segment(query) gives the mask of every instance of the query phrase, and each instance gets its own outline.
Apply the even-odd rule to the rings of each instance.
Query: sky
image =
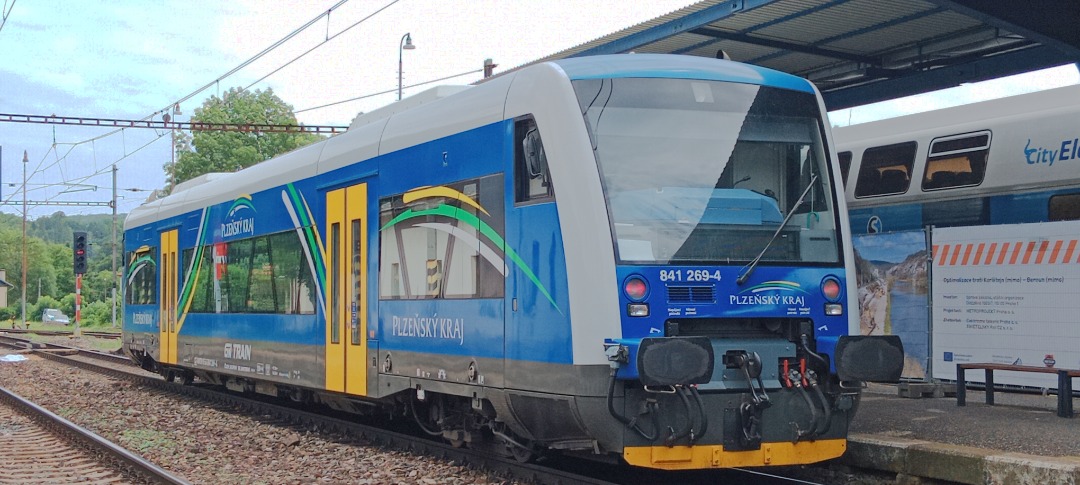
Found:
[[[402,59],[404,86],[462,74],[437,84],[467,84],[480,79],[484,59],[492,58],[500,72],[692,4],[690,0],[423,0],[177,0],[1,0],[8,17],[0,31],[0,113],[122,119],[159,119],[164,110],[181,99],[175,121],[186,121],[207,98],[233,87],[271,89],[297,111],[298,121],[310,125],[347,125],[356,115],[391,103],[396,99],[399,51]],[[0,206],[2,212],[21,213],[24,150],[27,154],[27,198],[31,201],[109,202],[112,194],[111,165],[117,165],[119,212],[126,213],[146,199],[149,191],[164,186],[163,164],[170,160],[169,131],[146,129],[113,129],[0,122],[0,200],[13,205]],[[1078,82],[1076,68],[1070,67],[962,87],[928,95],[831,113],[832,124],[850,124]],[[70,214],[111,212],[108,207],[36,206],[28,210],[31,219],[61,211]],[[327,11],[331,12],[273,50],[224,79],[218,79]],[[400,51],[401,38],[409,32],[417,49]],[[431,85],[404,89],[405,97],[422,91]],[[360,97],[364,98],[323,108],[318,107]]]
[[[437,0],[349,0],[268,54],[180,104],[175,121],[187,121],[204,100],[232,88],[271,89],[298,112],[298,120],[304,124],[346,126],[357,115],[396,101],[399,49],[403,34],[410,33],[416,49],[403,51],[403,84],[408,85],[466,73],[438,84],[467,84],[480,79],[484,59],[493,58],[499,72],[687,6],[691,0]],[[1,0],[9,16],[0,33],[0,113],[139,120],[159,112],[222,76],[338,4],[341,0],[181,0],[175,1],[113,0]],[[149,191],[164,186],[163,164],[171,159],[169,132],[150,129],[112,129],[0,122],[1,147],[0,200],[16,204],[0,207],[2,211],[21,214],[22,152],[27,151],[27,198],[31,201],[109,202],[112,190],[111,164],[118,167],[119,212],[126,213],[144,201]],[[31,219],[59,211],[67,213],[110,213],[109,207],[38,206],[29,209]],[[382,92],[387,93],[322,109],[310,108]],[[434,85],[403,89],[406,97]]]

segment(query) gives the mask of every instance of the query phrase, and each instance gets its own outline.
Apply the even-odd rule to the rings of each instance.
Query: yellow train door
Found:
[[[359,184],[329,192],[327,196],[327,255],[328,281],[327,285],[326,382],[326,389],[360,395],[367,395],[367,370],[365,363],[367,356],[367,184]]]
[[[178,230],[161,232],[160,257],[159,261],[160,273],[159,298],[159,329],[160,351],[159,358],[162,363],[173,364],[177,363],[177,321],[178,247]]]

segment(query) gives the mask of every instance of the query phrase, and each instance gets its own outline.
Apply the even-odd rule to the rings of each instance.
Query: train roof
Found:
[[[712,80],[771,86],[814,93],[813,85],[805,79],[763,67],[723,60],[691,56],[655,54],[629,54],[625,55],[596,56],[565,59],[553,62],[565,71],[570,80],[586,79],[632,77],[643,78],[656,77]]]
[[[806,80],[770,69],[728,61],[690,56],[659,54],[620,54],[569,59],[537,64],[496,77],[472,87],[437,87],[355,118],[346,132],[273,158],[235,173],[207,175],[178,185],[169,196],[146,203],[133,210],[125,220],[125,228],[138,227],[152,221],[180,215],[197,209],[232,200],[239,194],[249,194],[324,173],[424,142],[505,120],[506,98],[514,79],[551,79],[552,69],[568,80],[619,77],[660,77],[713,80],[772,86],[813,93],[816,89]]]
[[[1080,84],[1047,90],[833,129],[836,151],[852,153],[845,190],[850,208],[918,203],[927,203],[1003,194],[1037,191],[1080,184],[1080,164],[1076,164],[1075,146],[1078,133],[1076,120],[1080,113]],[[932,160],[958,160],[967,152],[985,152],[984,161],[935,170],[930,165]],[[890,186],[879,180],[863,167],[883,168],[882,163],[889,165],[892,179]],[[871,149],[881,149],[874,163],[864,164],[864,155]],[[941,171],[947,183],[937,186],[930,177]],[[905,189],[899,190],[902,178]]]
[[[911,139],[919,133],[949,134],[955,126],[972,123],[988,126],[998,119],[1022,116],[1026,114],[1066,109],[1080,102],[1080,84],[1001,98],[870,122],[833,128],[838,152],[864,146],[878,146],[888,139]]]

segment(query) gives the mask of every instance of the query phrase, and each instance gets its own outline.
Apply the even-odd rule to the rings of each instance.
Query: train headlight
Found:
[[[827,300],[824,309],[825,315],[832,316],[838,316],[843,315],[843,305],[839,301],[842,294],[842,286],[839,279],[834,276],[830,275],[823,278],[820,288],[822,296]]]
[[[649,305],[646,303],[630,303],[627,308],[627,312],[628,316],[635,317],[645,317],[649,316]]]

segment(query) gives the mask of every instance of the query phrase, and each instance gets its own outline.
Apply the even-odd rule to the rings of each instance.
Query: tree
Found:
[[[59,271],[53,264],[58,258],[55,254],[66,254],[68,272],[70,273],[71,259],[71,250],[62,246],[47,243],[37,238],[27,238],[26,244],[27,256],[27,302],[36,302],[39,288],[42,295],[53,295],[57,290],[57,275]],[[14,295],[20,295],[22,282],[22,251],[23,241],[21,232],[14,229],[0,228],[0,267],[7,270],[8,282],[16,285],[16,290],[9,293],[9,299]]]
[[[320,135],[305,133],[273,133],[251,132],[194,131],[189,144],[185,134],[177,143],[178,155],[176,161],[165,163],[165,171],[170,177],[170,183],[174,185],[210,172],[233,172],[261,162],[280,154],[323,139]],[[247,91],[237,87],[227,91],[222,97],[212,96],[196,109],[191,121],[195,123],[217,123],[298,125],[292,106],[276,96],[271,89]]]

